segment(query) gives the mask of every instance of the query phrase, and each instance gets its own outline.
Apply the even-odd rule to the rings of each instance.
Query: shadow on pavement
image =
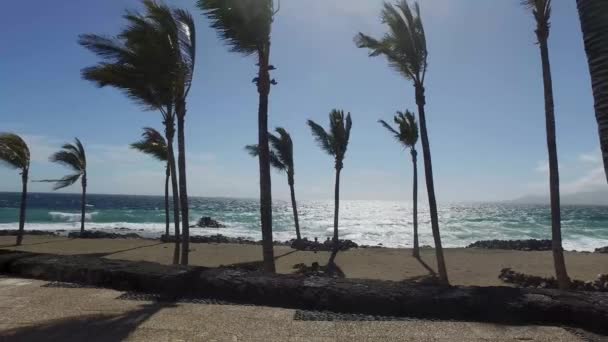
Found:
[[[141,324],[147,320],[163,308],[174,307],[175,304],[167,302],[157,302],[159,303],[146,304],[137,309],[121,314],[104,314],[84,315],[48,321],[40,324],[0,331],[0,341],[119,341],[126,339]]]

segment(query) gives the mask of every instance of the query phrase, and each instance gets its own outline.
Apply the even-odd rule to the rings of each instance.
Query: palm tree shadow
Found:
[[[429,273],[430,276],[436,277],[437,275],[436,271],[425,262],[418,256],[416,257],[414,257]]]
[[[237,263],[226,265],[221,265],[220,267],[235,269],[247,270],[250,271],[259,271],[263,270],[263,261],[257,260],[257,261]],[[299,252],[299,250],[294,250],[275,256],[274,259],[275,261],[283,257]]]
[[[48,244],[52,243],[63,242],[71,240],[72,239],[66,238],[64,239],[56,239],[51,241],[47,241],[34,243],[23,243],[19,246],[16,245],[16,243],[10,244],[0,245],[0,248],[17,247],[25,247],[37,245]]]
[[[431,267],[423,260],[418,256],[413,256],[428,272],[428,274],[411,277],[401,281],[404,283],[428,284],[430,285],[439,283],[439,279],[435,270]]]
[[[101,258],[111,256],[113,255],[140,249],[156,246],[162,244],[163,244],[163,242],[160,242],[152,244],[149,245],[139,246],[127,249],[109,252],[95,253],[87,253],[73,255],[75,256],[96,257]]]
[[[0,340],[29,341],[118,341],[124,340],[143,323],[163,308],[175,307],[175,303],[161,302],[155,302],[155,303],[143,305],[136,309],[125,313],[117,314],[97,314],[76,316],[48,321],[41,324],[27,326],[0,331]]]

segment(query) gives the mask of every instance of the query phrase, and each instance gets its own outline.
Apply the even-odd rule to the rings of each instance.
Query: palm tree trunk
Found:
[[[595,106],[596,119],[598,124],[599,134],[605,172],[608,180],[608,2],[605,0],[577,0],[578,9],[587,57],[590,70]]]
[[[176,164],[174,154],[173,146],[174,126],[173,122],[166,122],[166,134],[168,155],[168,163],[170,167],[171,181],[172,193],[175,234],[175,243],[173,259],[173,264],[179,264],[181,246],[180,223],[180,217],[179,212],[180,208],[179,201],[178,183],[177,179]]]
[[[170,171],[170,167],[168,163],[167,163],[166,167],[165,188],[165,196],[164,200],[165,208],[165,218],[166,228],[165,235],[168,239],[169,235],[170,224],[169,203],[169,189]]]
[[[20,246],[22,243],[24,231],[24,227],[26,215],[27,195],[28,170],[27,168],[23,170],[22,179],[22,193],[20,206],[19,227],[16,242],[16,246]]]
[[[259,63],[258,86],[259,99],[258,122],[259,169],[260,175],[260,206],[262,233],[263,263],[265,271],[274,273],[275,269],[273,243],[272,220],[272,204],[271,187],[270,164],[270,155],[268,139],[268,107],[270,87],[269,64],[269,56],[270,44],[268,44],[266,50],[262,49],[259,53]]]
[[[552,81],[548,49],[547,36],[543,39],[539,39],[542,63],[544,88],[547,141],[549,160],[550,184],[551,209],[552,231],[552,248],[556,275],[560,289],[565,289],[569,288],[570,281],[567,272],[563,253],[561,231],[560,195],[559,190],[559,179],[558,162],[556,142],[554,107]]]
[[[429,207],[431,219],[431,225],[435,246],[436,255],[438,267],[439,280],[445,285],[449,285],[449,283],[442,245],[438,221],[438,216],[434,185],[432,166],[431,155],[429,141],[427,132],[425,112],[425,90],[422,84],[415,84],[416,94],[416,102],[418,107],[420,119],[421,136],[423,151],[426,184],[429,202]]]
[[[181,265],[188,265],[189,261],[189,211],[187,190],[186,171],[185,140],[185,125],[186,105],[185,100],[182,99],[176,108],[177,118],[178,149],[179,187],[180,204],[182,224],[182,238]]]
[[[417,157],[417,153],[415,149],[412,148],[411,152],[413,165],[413,227],[414,231],[413,254],[414,257],[419,258],[420,256],[419,250],[418,227],[417,199],[418,195]]]
[[[293,213],[296,232],[296,238],[298,241],[301,240],[301,236],[300,231],[298,214],[296,201],[293,176],[292,175],[288,175],[288,182],[290,189],[292,208]]]
[[[328,263],[329,265],[333,265],[336,256],[338,252],[339,246],[339,232],[338,228],[339,224],[339,209],[340,187],[340,174],[342,169],[341,165],[336,165],[335,184],[334,210],[334,225],[333,246],[333,250]]]
[[[82,181],[82,188],[81,209],[81,228],[80,233],[83,234],[85,229],[85,225],[86,205],[86,194],[87,180],[86,173],[87,172],[83,173],[81,183]]]

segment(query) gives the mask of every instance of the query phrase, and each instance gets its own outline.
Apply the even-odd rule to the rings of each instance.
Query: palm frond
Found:
[[[254,157],[258,157],[259,155],[259,147],[256,143],[255,145],[247,145],[246,144],[245,149],[250,156]]]
[[[526,9],[531,10],[536,22],[537,26],[536,32],[540,40],[541,37],[546,38],[549,34],[551,11],[551,0],[521,0],[521,3]]]
[[[336,155],[336,150],[334,149],[333,140],[329,135],[323,128],[323,127],[311,120],[308,120],[307,123],[311,130],[313,136],[315,140],[320,147],[324,151],[328,154],[334,156]]]
[[[75,174],[69,175],[57,180],[44,180],[41,182],[55,182],[56,184],[54,188],[55,190],[63,188],[73,184],[77,181],[80,176],[86,173],[86,156],[84,147],[78,138],[75,138],[75,144],[67,144],[63,145],[61,150],[51,155],[49,159],[52,162],[60,164],[65,166],[76,172]]]
[[[63,178],[56,180],[42,180],[38,182],[51,182],[56,184],[53,186],[53,190],[58,190],[72,185],[78,181],[82,174],[80,173],[76,173],[76,174],[64,176]]]
[[[277,127],[274,131],[278,133],[278,136],[273,134],[269,134],[269,141],[272,147],[278,158],[287,170],[293,171],[294,167],[293,152],[293,142],[289,133],[285,129],[281,127]]]
[[[153,128],[145,127],[142,135],[142,139],[136,142],[131,144],[131,148],[135,149],[145,154],[150,155],[160,161],[168,161],[168,148],[165,139],[162,134]]]
[[[198,0],[197,5],[211,22],[211,27],[216,30],[218,37],[228,45],[231,51],[246,55],[250,55],[258,52],[270,39],[270,35],[274,12],[273,0]]]
[[[355,44],[360,48],[366,48],[370,50],[369,55],[373,57],[383,55],[387,58],[389,65],[408,79],[423,83],[425,77],[427,66],[427,58],[428,54],[427,50],[425,34],[420,14],[420,8],[416,2],[413,11],[407,0],[399,0],[395,5],[385,2],[381,14],[382,22],[386,24],[388,28],[388,32],[380,39],[373,38],[360,32],[355,38]]]
[[[30,158],[30,152],[28,147],[24,140],[16,134],[10,133],[0,133],[0,162],[8,166],[15,169],[25,170],[29,168]]]
[[[276,151],[271,150],[270,153],[270,165],[280,171],[282,171],[286,170],[286,166],[280,159],[275,152]],[[253,157],[259,157],[259,145],[255,144],[256,145],[246,145],[245,148],[249,155]]]
[[[382,120],[377,121],[390,132],[397,141],[403,145],[408,148],[413,148],[417,142],[418,138],[418,129],[416,121],[414,116],[411,112],[406,110],[405,114],[399,110],[394,117],[394,121],[398,128],[398,130],[396,130],[386,122]]]

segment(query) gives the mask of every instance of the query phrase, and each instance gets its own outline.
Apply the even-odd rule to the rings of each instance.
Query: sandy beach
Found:
[[[450,280],[453,285],[472,285],[485,286],[502,285],[509,286],[497,278],[501,269],[509,267],[516,271],[539,276],[552,276],[554,271],[551,251],[538,252],[453,248],[447,248],[445,254]],[[25,236],[23,246],[14,248],[14,236],[2,236],[0,240],[0,248],[45,253],[69,255],[86,254],[113,259],[130,260],[141,260],[167,264],[171,264],[173,244],[161,242],[157,240],[135,239],[71,239],[64,237],[40,236]],[[367,248],[360,248],[339,253],[335,261],[347,278],[378,279],[400,281],[404,280],[413,281],[423,279],[436,269],[434,249],[422,249],[421,254],[421,262],[411,256],[411,249]],[[261,246],[255,245],[215,244],[191,244],[190,264],[211,267],[257,262],[262,259]],[[608,254],[572,252],[566,252],[566,261],[570,275],[573,279],[588,280],[595,279],[599,273],[608,273]],[[292,273],[296,264],[303,263],[309,265],[316,261],[325,265],[330,255],[326,252],[308,252],[298,251],[282,246],[275,246],[277,273]]]

